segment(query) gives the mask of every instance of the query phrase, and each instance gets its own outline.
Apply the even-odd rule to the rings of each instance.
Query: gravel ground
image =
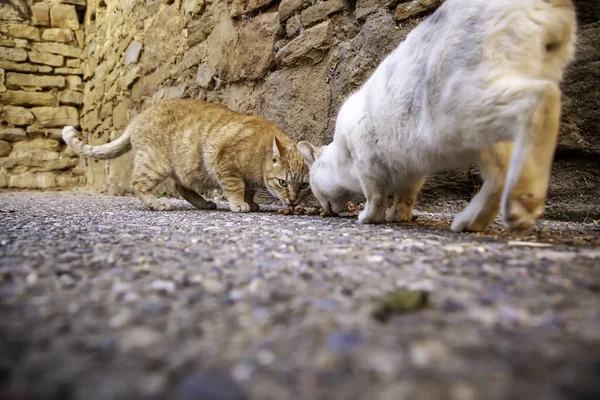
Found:
[[[260,213],[232,214],[221,204],[217,211],[197,211],[183,201],[172,199],[175,211],[147,212],[136,198],[99,196],[82,193],[21,193],[0,193],[0,399],[198,399],[202,400],[433,399],[600,399],[600,231],[597,224],[540,221],[534,232],[508,235],[498,224],[482,234],[455,234],[449,230],[451,215],[424,213],[411,225],[358,226],[355,217],[330,218],[278,215],[273,207]],[[373,318],[382,298],[403,288],[426,292],[429,300],[422,308],[394,313],[384,320]]]

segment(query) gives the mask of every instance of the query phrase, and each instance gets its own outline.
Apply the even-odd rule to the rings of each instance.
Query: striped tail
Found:
[[[110,143],[98,146],[92,146],[84,143],[75,136],[77,132],[72,126],[64,126],[62,133],[62,137],[68,146],[81,156],[101,160],[112,159],[122,155],[131,149],[130,134],[128,129],[116,140]]]

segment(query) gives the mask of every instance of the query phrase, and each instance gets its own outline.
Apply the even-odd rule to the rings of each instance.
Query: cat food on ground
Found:
[[[364,210],[364,205],[362,204],[355,205],[354,203],[350,201],[351,202],[346,203],[346,212],[351,213],[359,212],[363,210]]]
[[[277,213],[281,215],[318,215],[321,211],[319,208],[315,207],[303,208],[305,207],[299,206],[294,207],[290,207],[278,210]]]

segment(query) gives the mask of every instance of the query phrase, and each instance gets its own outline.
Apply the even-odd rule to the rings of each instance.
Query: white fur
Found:
[[[497,216],[501,200],[505,220],[510,229],[523,229],[532,225],[543,207],[558,128],[560,97],[558,86],[566,65],[573,59],[576,25],[574,9],[570,0],[447,0],[435,13],[415,28],[400,45],[383,61],[365,84],[344,103],[337,118],[334,140],[315,160],[302,152],[311,166],[311,185],[313,192],[327,211],[340,212],[351,197],[361,193],[368,199],[365,209],[359,216],[359,222],[409,221],[416,196],[426,175],[476,161],[487,183],[471,205],[454,220],[453,230],[482,230]],[[386,196],[391,191],[395,196],[395,204],[385,214]],[[516,143],[511,156],[511,142]]]

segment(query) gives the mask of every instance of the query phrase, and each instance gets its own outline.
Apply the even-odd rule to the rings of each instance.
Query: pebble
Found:
[[[244,382],[248,381],[251,377],[253,373],[254,369],[252,365],[247,362],[243,361],[235,364],[232,369],[231,373],[233,378],[234,379],[239,382]]]
[[[109,323],[109,324],[112,328],[116,328],[116,329],[124,327],[128,325],[132,318],[132,313],[128,310],[122,310],[117,313],[117,314],[110,318]]]
[[[521,247],[552,247],[552,244],[546,243],[533,242],[519,241],[509,241],[506,243],[510,246]]]
[[[465,383],[461,382],[456,382],[451,386],[449,394],[451,400],[477,400],[481,398],[474,387]]]
[[[381,263],[383,260],[384,262],[384,257],[380,255],[371,255],[366,257],[366,261],[370,263]]]
[[[198,274],[193,274],[187,278],[187,281],[191,284],[199,284],[203,282],[203,278],[202,275]]]
[[[59,279],[62,285],[66,287],[70,287],[74,286],[76,282],[71,276],[67,274],[62,274]]]
[[[375,349],[366,353],[367,362],[371,370],[375,372],[379,378],[385,381],[391,381],[395,380],[398,372],[403,363],[404,357],[402,353],[396,352],[386,352],[379,349]]]
[[[144,397],[153,398],[158,397],[164,389],[167,382],[166,377],[160,374],[152,374],[145,377],[140,381],[139,390]]]
[[[252,279],[252,280],[248,286],[248,289],[251,294],[263,293],[262,292],[266,291],[266,285],[264,281],[259,279]]]
[[[164,280],[158,279],[160,280],[156,280],[151,283],[151,288],[156,291],[159,292],[163,293],[167,293],[169,294],[174,292],[176,288],[176,286],[174,282],[168,280]]]
[[[225,291],[225,286],[220,282],[216,280],[212,279],[206,279],[202,281],[202,282],[204,289],[211,295],[216,295],[221,294]]]
[[[176,398],[179,400],[244,400],[245,396],[237,384],[229,375],[216,371],[208,371],[200,375],[188,377],[183,380],[176,388]]]
[[[265,366],[271,365],[274,361],[275,360],[275,356],[271,351],[264,349],[258,352],[257,357],[258,362],[262,365]]]
[[[233,301],[238,301],[244,298],[246,294],[245,292],[246,291],[241,289],[237,289],[229,292],[229,298]]]
[[[134,327],[127,330],[123,335],[121,340],[121,344],[126,351],[140,349],[144,349],[149,347],[158,345],[161,342],[163,338],[161,333],[155,330],[143,327]]]
[[[35,285],[38,281],[38,275],[35,273],[34,272],[27,274],[27,275],[25,280],[28,285]]]
[[[361,335],[357,332],[351,331],[346,332],[339,332],[331,334],[328,339],[327,345],[329,349],[335,352],[342,353],[348,352],[353,350],[361,345],[364,341]]]
[[[466,248],[462,245],[454,244],[449,244],[451,245],[447,245],[443,246],[443,250],[450,252],[458,253],[459,254],[464,253],[465,249]]]
[[[412,344],[410,348],[409,353],[411,360],[417,367],[424,368],[436,365],[438,366],[448,360],[450,356],[450,352],[447,346],[438,340],[430,339],[422,340]]]

